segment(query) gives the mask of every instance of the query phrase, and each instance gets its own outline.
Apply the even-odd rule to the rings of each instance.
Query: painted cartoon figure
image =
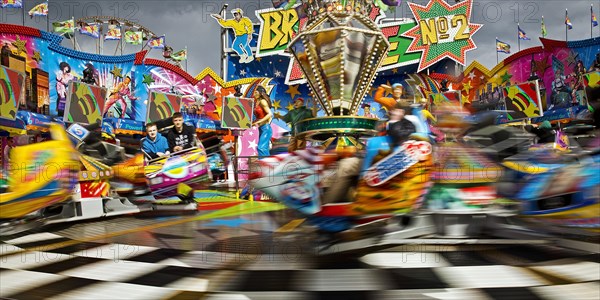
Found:
[[[379,103],[389,111],[395,107],[397,103],[401,103],[402,105],[407,106],[411,104],[409,100],[403,98],[404,94],[404,89],[403,85],[399,83],[394,83],[391,87],[384,84],[379,86],[376,92],[374,98],[375,102]],[[392,98],[384,97],[386,89],[388,90],[391,89],[392,91]]]
[[[95,85],[99,85],[99,74],[98,70],[96,70],[92,63],[87,63],[85,68],[83,72],[83,77],[82,82],[89,84]]]
[[[254,114],[255,120],[252,126],[257,126],[259,131],[259,141],[257,147],[258,157],[264,157],[269,156],[270,141],[272,134],[271,122],[273,118],[273,114],[271,110],[272,104],[271,100],[264,87],[259,85],[253,93],[253,97],[255,101]]]
[[[552,89],[553,93],[552,98],[552,104],[548,109],[552,109],[556,107],[561,107],[566,106],[568,102],[572,91],[570,87],[567,85],[566,81],[568,77],[564,75],[562,69],[557,69],[555,72],[555,78],[552,84]]]
[[[69,84],[75,77],[71,73],[71,66],[66,62],[61,62],[59,65],[60,72],[57,75],[57,81],[56,86],[58,98],[57,101],[57,111],[59,116],[64,115],[64,111],[66,106],[67,90]]]
[[[577,92],[585,89],[584,79],[584,75],[586,71],[582,60],[578,60],[573,72],[573,77],[575,78],[572,90],[572,105],[578,105],[580,104],[578,98]]]
[[[114,106],[116,102],[119,102],[121,106],[121,113],[120,118],[124,118],[127,112],[127,103],[125,97],[132,101],[138,99],[132,93],[130,87],[131,79],[128,75],[122,82],[118,83],[116,87],[112,90],[104,110],[103,115],[106,115],[109,110]]]
[[[211,16],[217,20],[222,27],[227,28],[232,28],[235,34],[235,38],[232,45],[233,50],[240,56],[239,63],[248,63],[254,60],[254,58],[250,44],[253,32],[253,26],[252,22],[248,17],[244,17],[242,9],[236,8],[230,12],[234,15],[234,19],[226,20],[219,14],[211,14]]]

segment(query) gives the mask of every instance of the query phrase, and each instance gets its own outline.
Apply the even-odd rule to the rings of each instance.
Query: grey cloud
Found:
[[[92,1],[68,0],[62,1],[50,0],[50,8],[56,11],[50,13],[50,21],[60,21],[69,18],[71,14],[76,18],[96,13],[132,19],[158,34],[166,34],[167,42],[175,51],[188,46],[188,72],[194,75],[206,67],[212,67],[217,73],[220,69],[220,26],[208,15],[219,11],[224,3],[228,3],[228,18],[232,8],[242,8],[250,18],[256,21],[255,9],[272,7],[271,0],[223,1],[219,0],[175,1],[154,0],[132,1],[114,1],[110,0]],[[495,36],[511,45],[513,52],[517,52],[517,22],[521,22],[521,27],[530,37],[532,41],[521,41],[521,49],[542,45],[539,41],[541,15],[545,18],[548,34],[547,38],[561,40],[565,39],[564,20],[564,12],[567,7],[574,28],[568,32],[569,40],[578,40],[590,38],[590,4],[593,3],[596,14],[600,13],[600,1],[517,0],[499,1],[475,0],[471,22],[485,24],[475,35],[474,39],[478,49],[471,51],[467,54],[467,65],[475,59],[490,69],[496,64]],[[0,11],[0,22],[22,24],[20,11],[5,9]],[[95,51],[95,40],[84,36],[77,36],[78,41],[84,51]],[[26,25],[46,30],[45,18],[30,18],[26,15]],[[403,5],[389,15],[399,17],[412,17],[406,0]],[[112,55],[115,50],[116,42],[104,42],[104,53]],[[138,50],[142,47],[126,45],[126,51],[130,53]],[[161,59],[161,51],[153,50],[149,56]],[[25,1],[27,10],[34,6],[33,2]],[[594,36],[600,36],[600,26],[594,29]],[[429,1],[422,0],[413,2],[424,5]],[[66,40],[63,45],[70,47],[72,42]],[[500,53],[500,60],[508,56]],[[452,5],[455,0],[449,0]]]

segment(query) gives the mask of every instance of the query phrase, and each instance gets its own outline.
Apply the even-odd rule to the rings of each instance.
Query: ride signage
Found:
[[[466,0],[454,5],[450,6],[443,0],[431,0],[426,7],[413,3],[408,3],[418,25],[408,31],[402,36],[413,39],[411,45],[406,52],[422,52],[418,70],[419,72],[423,70],[445,58],[449,58],[465,66],[466,58],[466,52],[477,48],[472,38],[473,34],[479,30],[483,25],[479,24],[474,24],[469,22],[472,11],[472,0]]]
[[[276,9],[272,8],[256,11],[256,15],[260,21],[260,26],[256,50],[256,57],[263,57],[275,55],[279,55],[292,56],[286,50],[290,42],[299,32],[306,22],[308,18],[302,18],[298,12],[300,5],[289,9]],[[397,22],[387,23],[378,23],[386,16],[378,7],[374,7],[369,16],[378,26],[382,31],[392,46],[390,52],[379,70],[383,71],[419,62],[420,53],[406,54],[406,51],[412,40],[401,35],[418,24],[410,20],[405,20]],[[299,84],[305,82],[300,67],[293,58],[289,64],[286,79],[286,84]]]

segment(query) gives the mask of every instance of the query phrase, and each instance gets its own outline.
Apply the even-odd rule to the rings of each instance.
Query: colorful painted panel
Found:
[[[102,121],[102,113],[104,106],[104,99],[106,98],[107,90],[98,86],[97,86],[74,81],[70,83],[67,104],[66,102],[65,114],[63,119],[65,122],[85,124],[94,124]]]
[[[254,102],[252,99],[247,98],[229,97],[225,97],[223,100],[222,114],[222,118],[221,120],[223,128],[248,129],[252,127],[253,116]]]
[[[444,104],[445,102],[447,103],[458,104],[456,105],[462,104],[461,101],[459,92],[458,92],[452,91],[454,92],[449,92],[430,94],[429,96],[429,100],[431,104],[436,105]]]
[[[169,118],[176,112],[180,112],[181,102],[181,97],[177,95],[157,92],[150,92],[150,99],[148,103],[147,108],[146,123],[153,122]]]
[[[2,66],[0,70],[0,118],[15,120],[19,104],[22,102],[25,95],[24,91],[25,78],[24,74],[7,68]]]
[[[539,92],[539,87],[537,81],[529,82],[503,88],[508,119],[509,121],[530,118],[542,116],[543,114]]]

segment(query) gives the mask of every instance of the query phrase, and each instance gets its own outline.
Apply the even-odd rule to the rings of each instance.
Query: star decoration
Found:
[[[274,76],[280,78],[278,77],[283,77],[282,73],[278,70],[277,70],[274,72]]]
[[[287,110],[290,111],[293,109],[293,106],[290,102],[286,107]]]
[[[290,85],[288,89],[284,92],[287,93],[291,96],[291,99],[294,100],[296,96],[301,94],[298,90],[299,86],[297,85]]]
[[[261,62],[262,58],[263,57],[256,57],[256,61],[259,62]]]
[[[220,93],[222,89],[221,85],[217,84],[214,86],[215,94],[216,94]]]
[[[252,140],[250,141],[249,141],[248,145],[248,149],[252,149],[255,150],[257,149],[257,145],[256,140]]]
[[[481,75],[480,78],[480,80],[483,80],[481,81],[485,80],[485,75]]]
[[[245,70],[241,70],[240,73],[241,76],[245,76],[247,74]]]
[[[272,105],[275,110],[280,109],[281,107],[281,100],[274,100]]]
[[[220,106],[218,106],[216,107],[214,112],[220,117],[222,113],[222,107]]]
[[[251,136],[255,135],[254,134],[254,132],[255,131],[252,130],[248,131],[248,134]]]
[[[42,59],[42,58],[39,51],[33,51],[34,55],[33,53],[32,59],[38,62],[43,60]]]
[[[143,74],[143,79],[142,83],[145,84],[150,85],[155,82],[155,81],[152,76],[151,74]]]
[[[418,25],[422,20],[426,22],[436,17],[452,17],[460,15],[465,15],[468,29],[461,31],[459,26],[450,27],[448,31],[451,34],[443,40],[439,40],[435,43],[427,44],[423,44],[423,34],[420,26],[416,26],[401,35],[413,39],[407,51],[408,52],[423,52],[419,64],[418,72],[423,70],[444,58],[449,58],[465,66],[466,58],[466,52],[473,50],[477,48],[472,37],[483,25],[479,24],[469,23],[472,11],[472,0],[463,1],[455,5],[450,6],[443,0],[432,0],[425,7],[411,2],[408,3]],[[457,40],[452,39],[459,37],[461,33],[469,37]],[[436,39],[441,36],[436,34]],[[453,19],[454,20],[464,20],[462,19]]]
[[[471,103],[470,99],[469,101],[469,96],[467,95],[461,95],[462,103],[464,104]]]
[[[510,80],[513,75],[512,75],[507,72],[505,72],[503,76],[502,74],[500,77],[502,81],[501,82],[502,84],[507,83],[508,83],[510,84]]]
[[[121,74],[122,70],[122,68],[118,68],[115,64],[112,71],[111,69],[110,73],[115,77],[123,78],[123,75]]]
[[[217,97],[213,94],[212,93],[207,95],[206,94],[207,99],[206,102],[214,102],[214,99],[215,101]]]
[[[384,95],[392,94],[393,93],[392,89],[391,89],[392,84],[391,84],[389,80],[387,82],[386,80],[386,85],[391,88],[387,88],[385,88],[385,92]]]
[[[27,53],[26,49],[26,45],[27,41],[23,40],[21,40],[19,35],[16,35],[16,40],[11,43],[13,46],[17,48],[17,55],[18,55],[22,52],[23,52]]]
[[[393,68],[392,71],[393,74],[397,74],[398,70],[397,68]]]
[[[475,72],[473,70],[472,73],[471,71],[467,77],[470,78],[471,82],[473,80],[475,76]]]
[[[570,52],[566,60],[568,64],[568,65],[572,65],[576,64],[577,58],[578,56],[579,55],[573,52]]]
[[[463,90],[465,90],[468,94],[471,88],[472,88],[471,83],[471,81],[469,81],[463,85]]]
[[[374,97],[374,93],[377,91],[377,87],[371,86],[371,87],[369,91],[369,95],[372,97]]]

